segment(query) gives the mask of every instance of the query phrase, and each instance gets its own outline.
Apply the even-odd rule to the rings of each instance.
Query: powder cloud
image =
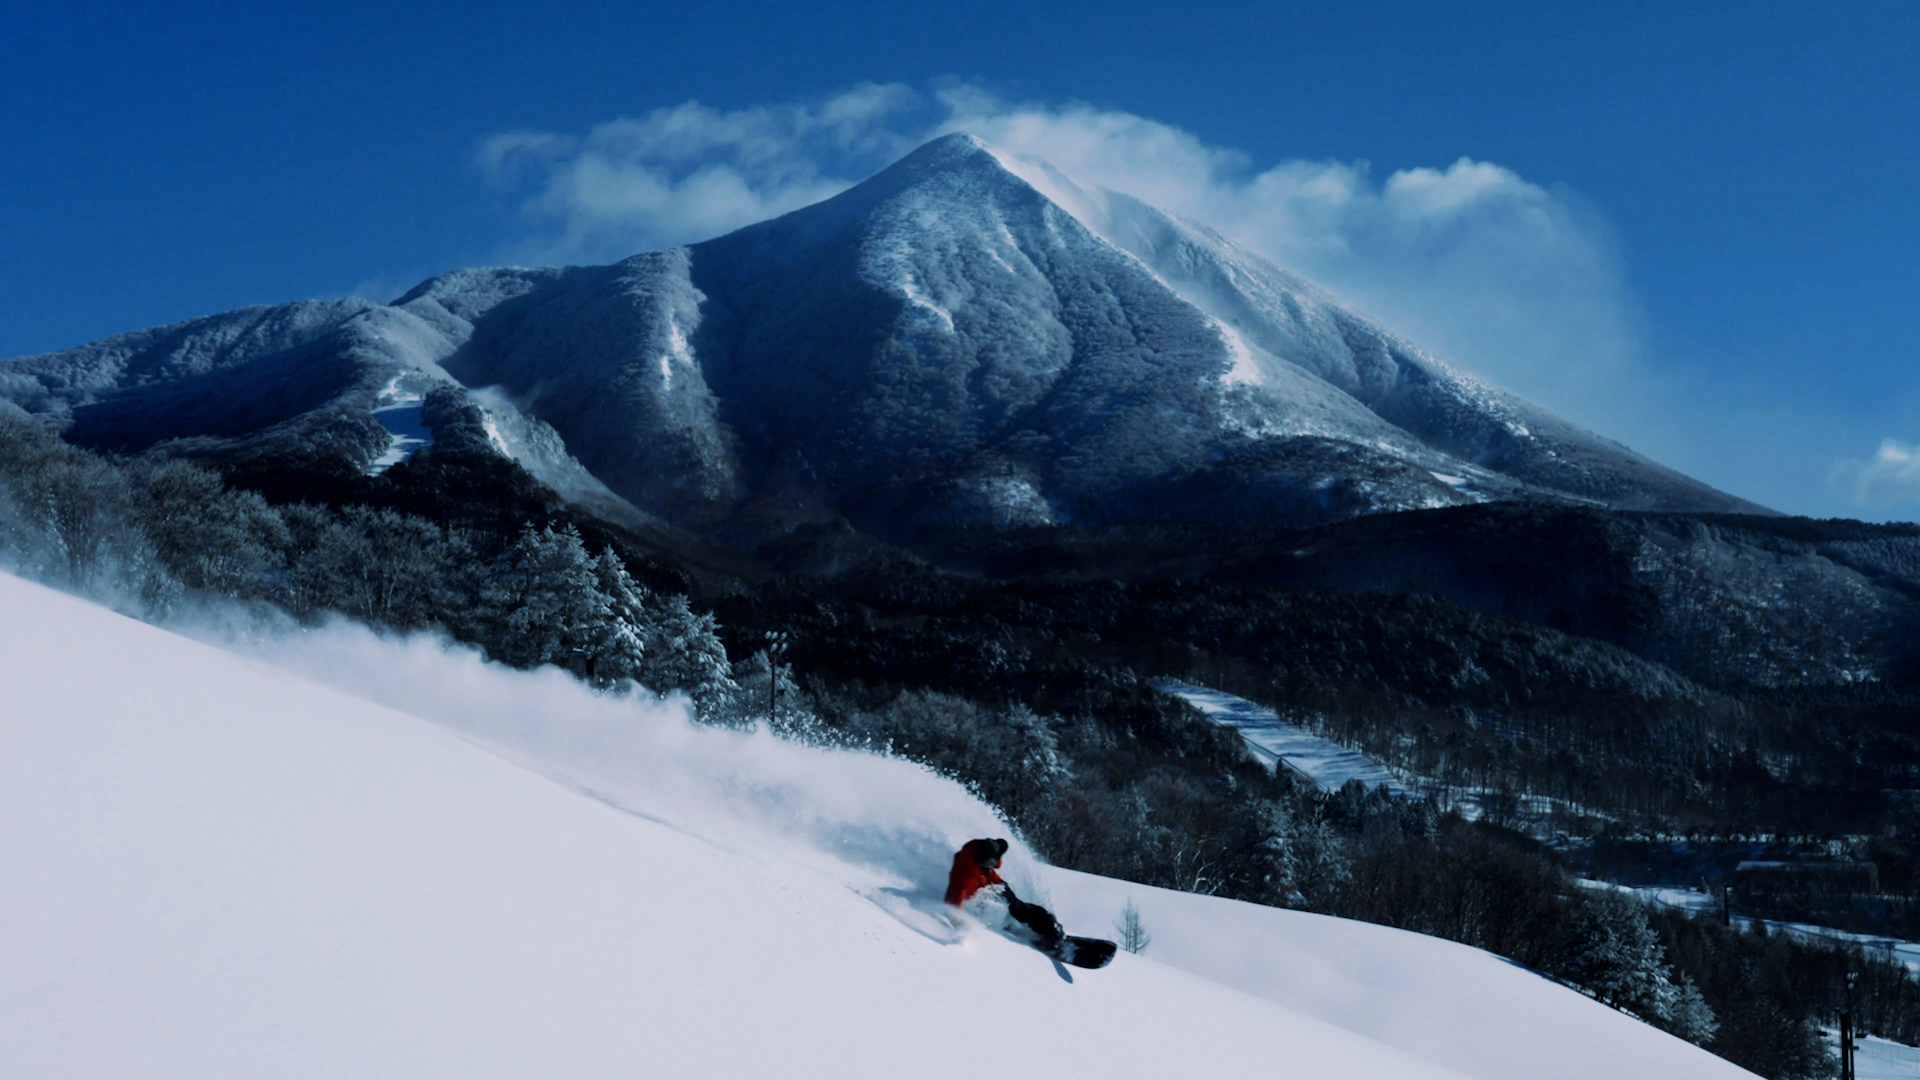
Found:
[[[722,846],[781,851],[801,864],[831,869],[883,907],[917,926],[931,926],[923,913],[937,909],[952,851],[973,835],[1010,835],[1005,821],[966,788],[915,763],[873,753],[793,742],[762,729],[734,730],[696,723],[684,695],[659,699],[641,689],[622,694],[599,693],[557,668],[516,671],[485,659],[478,651],[434,634],[389,635],[340,619],[319,627],[297,627],[249,612],[223,609],[196,613],[170,627],[263,664],[284,677],[304,678],[444,726],[510,760],[627,812],[682,829]],[[1015,849],[1023,865],[1034,857],[1021,843]]]

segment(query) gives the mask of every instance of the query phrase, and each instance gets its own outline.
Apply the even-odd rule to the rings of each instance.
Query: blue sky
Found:
[[[963,126],[1202,219],[1329,286],[1449,358],[1720,487],[1792,513],[1910,520],[1920,516],[1920,354],[1909,332],[1920,291],[1920,219],[1912,194],[1920,145],[1920,4],[1599,4],[1105,5],[1027,3],[569,6],[559,15],[522,5],[38,5],[0,17],[0,123],[12,159],[0,174],[0,357],[47,349],[244,304],[350,292],[393,294],[434,271],[485,262],[614,258],[645,246],[690,240],[836,189],[930,133]]]

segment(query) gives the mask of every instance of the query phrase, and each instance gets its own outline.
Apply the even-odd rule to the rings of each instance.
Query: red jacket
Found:
[[[947,904],[960,906],[982,888],[1003,883],[996,871],[983,867],[973,853],[970,845],[962,848],[956,855],[950,872],[949,883],[945,898]]]

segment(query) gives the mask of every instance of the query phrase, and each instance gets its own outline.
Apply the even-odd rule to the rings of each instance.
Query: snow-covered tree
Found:
[[[0,402],[0,558],[22,573],[97,598],[123,610],[164,611],[181,591],[140,526],[136,509],[137,490],[125,470],[87,452],[63,444],[47,425],[7,402]]]
[[[597,588],[596,570],[577,531],[570,524],[556,531],[550,524],[537,530],[529,525],[488,569],[479,594],[482,619],[494,631],[487,647],[505,661],[524,667],[548,662],[579,672],[587,670],[594,650],[612,617],[607,597]]]
[[[791,639],[786,631],[775,630],[765,633],[766,647],[735,663],[732,670],[735,687],[730,705],[714,713],[713,719],[744,725],[763,722],[785,737],[808,742],[836,741],[842,736],[828,731],[822,719],[814,710],[812,697],[800,689],[792,665],[782,662]]]
[[[1718,1019],[1698,988],[1691,981],[1682,977],[1675,983],[1663,1025],[1674,1034],[1698,1045],[1705,1045],[1712,1040],[1719,1027]]]
[[[1283,803],[1267,799],[1242,797],[1234,806],[1230,841],[1238,858],[1234,859],[1235,895],[1268,903],[1297,905],[1303,902],[1295,882],[1299,876],[1296,855],[1294,817]]]
[[[1587,895],[1575,911],[1568,935],[1562,971],[1568,978],[1592,992],[1598,1000],[1656,1022],[1665,1020],[1676,999],[1658,936],[1649,923],[1643,905],[1629,894],[1610,890]]]
[[[135,462],[129,468],[135,492],[132,510],[144,536],[152,544],[157,556],[189,589],[229,599],[270,595],[277,600],[289,537],[283,517],[258,493],[227,489],[220,475],[185,460]]]
[[[593,564],[596,586],[604,599],[607,617],[595,637],[592,648],[590,673],[597,683],[607,685],[639,677],[645,665],[646,655],[645,637],[653,617],[651,592],[632,578],[625,565],[611,549],[603,549]]]
[[[1286,844],[1292,876],[1292,887],[1285,896],[1286,905],[1303,908],[1321,904],[1352,877],[1351,862],[1342,839],[1321,815],[1303,813],[1294,816],[1286,835]]]
[[[710,613],[696,613],[685,596],[675,594],[653,609],[643,639],[644,657],[635,677],[645,686],[660,693],[682,689],[690,695],[703,718],[717,718],[730,708],[738,691],[725,650],[717,635],[717,619]]]
[[[1002,793],[1003,808],[1018,819],[1039,802],[1049,797],[1059,784],[1070,776],[1051,724],[1022,704],[1016,702],[1003,713],[997,734],[998,760],[991,765],[997,774],[995,785]]]

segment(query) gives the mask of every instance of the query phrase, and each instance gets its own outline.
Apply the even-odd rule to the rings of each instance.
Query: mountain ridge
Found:
[[[507,451],[537,474],[587,476],[641,512],[695,530],[760,538],[752,503],[785,499],[884,538],[907,539],[960,524],[1010,527],[1137,520],[1315,522],[1380,512],[1512,499],[1695,512],[1763,512],[1458,371],[1339,305],[1328,293],[1187,221],[958,133],[935,140],[834,198],[699,244],[641,254],[605,267],[463,269],[432,277],[388,305],[348,299],[245,309],[0,364],[0,396],[64,420],[73,441],[135,452],[154,448],[211,457],[326,452],[366,469],[400,445],[373,411],[431,386],[496,391],[481,404],[506,425],[552,432]]]

